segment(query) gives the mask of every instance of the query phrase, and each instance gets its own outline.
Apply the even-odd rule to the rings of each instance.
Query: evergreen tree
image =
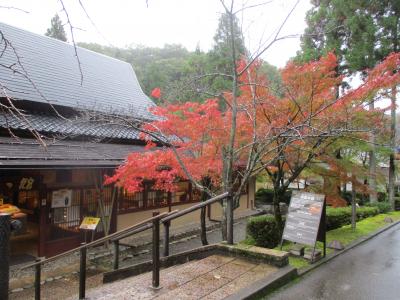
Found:
[[[66,34],[62,23],[60,18],[57,13],[51,20],[51,24],[50,28],[48,28],[45,34],[47,36],[66,42],[67,40]]]
[[[216,66],[219,71],[229,74],[232,70],[232,64],[231,60],[232,54],[231,36],[232,34],[230,24],[231,18],[225,13],[221,15],[216,33],[214,37],[214,46],[211,52],[217,62]],[[233,16],[233,31],[235,52],[236,60],[240,59],[240,56],[246,54],[246,49],[245,47],[241,29],[238,20],[236,16]]]

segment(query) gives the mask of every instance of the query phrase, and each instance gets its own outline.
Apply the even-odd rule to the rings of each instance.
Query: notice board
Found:
[[[325,196],[321,194],[310,193],[308,192],[293,191],[286,219],[282,240],[286,240],[310,246],[315,246],[316,241],[321,240],[325,243]],[[320,239],[319,236],[323,237]]]

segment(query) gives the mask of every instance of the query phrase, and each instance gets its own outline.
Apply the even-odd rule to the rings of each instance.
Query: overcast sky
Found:
[[[63,0],[74,27],[79,28],[74,30],[76,41],[91,42],[122,47],[141,45],[161,47],[165,44],[181,44],[190,50],[194,50],[197,44],[205,51],[211,48],[219,17],[223,9],[219,0],[148,0],[148,7],[145,0],[81,0],[95,26],[90,21],[79,4],[79,0]],[[297,0],[274,0],[270,1],[262,0],[235,0],[236,7],[240,9],[244,4],[248,6],[266,2],[270,3],[250,9],[239,15],[244,33],[247,47],[253,51],[257,48],[260,42],[265,43],[276,31]],[[0,20],[5,23],[25,29],[42,35],[50,25],[50,20],[57,12],[65,23],[66,17],[61,4],[58,0],[0,0]],[[299,48],[299,38],[293,38],[276,43],[262,57],[269,62],[279,67],[284,66],[288,59],[293,56]],[[295,34],[301,34],[305,27],[305,13],[310,7],[309,0],[300,0],[296,8],[283,29],[282,35]],[[8,6],[18,8],[26,11],[4,8]],[[66,25],[65,30],[69,31]]]

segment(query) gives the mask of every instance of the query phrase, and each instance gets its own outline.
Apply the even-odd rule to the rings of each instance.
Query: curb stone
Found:
[[[307,267],[303,268],[297,270],[299,278],[300,277],[304,275],[318,267],[330,261],[334,258],[344,253],[369,240],[383,232],[388,230],[397,225],[400,224],[400,220],[397,221],[382,228],[364,237],[362,237],[352,242],[348,245],[342,250],[336,251],[319,260],[319,261]]]
[[[224,299],[226,300],[249,299],[258,299],[263,296],[271,292],[288,283],[294,279],[298,277],[297,269],[293,267],[288,265],[280,269],[277,273],[273,274],[255,282],[249,286],[240,290]]]

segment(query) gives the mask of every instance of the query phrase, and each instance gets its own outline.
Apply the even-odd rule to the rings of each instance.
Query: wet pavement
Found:
[[[150,287],[151,283],[151,272],[104,285],[88,291],[86,296],[88,300],[130,299],[223,299],[230,295],[260,279],[265,277],[277,271],[277,268],[263,263],[256,263],[240,258],[236,258],[219,255],[213,255],[206,258],[161,270],[160,279],[160,283],[161,289],[155,290]]]
[[[341,299],[382,299],[387,300],[396,299],[400,299],[400,224],[384,232],[370,240],[352,249],[322,266],[316,269],[296,283],[292,283],[271,295],[268,299],[279,300],[302,299],[330,299],[334,300]]]

